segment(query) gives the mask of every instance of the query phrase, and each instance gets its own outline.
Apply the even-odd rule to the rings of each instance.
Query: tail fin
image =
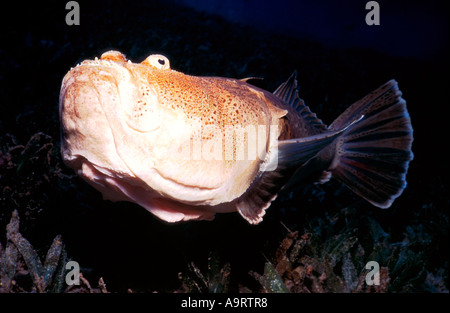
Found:
[[[338,140],[336,147],[336,153],[330,169],[334,177],[346,185],[357,194],[364,198],[374,205],[381,208],[389,208],[392,203],[402,192],[406,186],[406,174],[408,170],[409,163],[413,158],[411,147],[413,139],[413,131],[405,100],[401,98],[402,93],[398,88],[396,80],[391,80],[379,88],[351,106],[330,125],[329,129],[334,130],[339,129],[358,116],[365,115],[360,122],[350,126]]]

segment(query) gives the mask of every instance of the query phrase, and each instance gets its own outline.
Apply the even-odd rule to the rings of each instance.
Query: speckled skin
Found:
[[[102,55],[101,60],[85,61],[68,72],[63,81],[60,98],[60,116],[62,127],[62,154],[66,163],[88,182],[103,193],[105,198],[116,201],[125,200],[136,202],[167,222],[192,219],[211,219],[216,212],[237,210],[231,203],[245,192],[255,178],[277,139],[298,138],[314,134],[315,130],[308,126],[293,109],[271,93],[257,88],[241,80],[216,77],[200,77],[190,76],[170,69],[169,62],[164,56],[152,55],[140,64],[129,62],[121,52],[111,51]],[[203,144],[216,134],[208,129],[208,125],[213,126],[214,131],[219,130],[224,144],[233,149],[233,159],[227,158],[223,150],[221,160],[183,159],[177,154],[184,143],[200,138]],[[265,132],[257,152],[259,157],[253,160],[237,159],[236,145],[240,143],[238,138],[224,136],[226,127],[245,127],[250,125],[263,128]],[[248,146],[248,137],[244,136],[244,147]]]
[[[215,77],[200,77],[190,76],[170,69],[169,59],[161,55],[151,55],[140,64],[129,62],[121,52],[111,51],[102,55],[100,60],[86,61],[70,71],[64,78],[60,94],[61,150],[64,161],[89,183],[102,192],[104,198],[116,201],[126,200],[139,204],[163,220],[170,222],[195,219],[213,219],[216,212],[238,211],[249,223],[256,224],[261,222],[266,210],[282,189],[303,182],[326,182],[333,176],[369,202],[381,208],[388,208],[405,188],[409,163],[413,158],[412,150],[413,130],[406,104],[395,80],[391,80],[349,107],[328,128],[313,114],[298,96],[296,79],[294,74],[273,93],[256,88],[243,80]]]

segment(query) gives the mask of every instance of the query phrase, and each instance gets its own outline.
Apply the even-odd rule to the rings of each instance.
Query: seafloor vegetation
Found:
[[[369,50],[328,48],[309,40],[300,40],[228,23],[223,20],[180,7],[155,2],[138,4],[133,2],[126,5],[82,4],[83,13],[80,27],[69,27],[64,24],[64,10],[54,5],[21,10],[21,22],[13,21],[4,25],[0,52],[0,292],[347,292],[448,292],[449,244],[449,206],[448,161],[444,157],[442,108],[449,96],[446,81],[438,78],[448,65],[439,58],[426,60],[389,56]],[[336,182],[320,185],[311,185],[281,197],[268,210],[263,223],[257,226],[248,225],[238,214],[219,215],[214,222],[194,222],[171,225],[161,222],[136,204],[103,202],[100,195],[63,164],[59,152],[58,96],[61,80],[70,67],[87,58],[93,58],[112,48],[119,50],[136,62],[153,53],[162,53],[169,57],[173,68],[189,74],[237,77],[265,77],[260,86],[272,91],[296,69],[299,73],[300,95],[327,125],[350,104],[391,78],[397,79],[407,101],[415,132],[414,155],[408,176],[408,188],[389,210],[383,210],[373,207]],[[81,285],[68,287],[64,283],[64,265],[69,259],[80,263],[82,275]],[[380,286],[368,286],[365,282],[367,261],[377,261],[380,265]],[[21,8],[12,8],[11,15]]]

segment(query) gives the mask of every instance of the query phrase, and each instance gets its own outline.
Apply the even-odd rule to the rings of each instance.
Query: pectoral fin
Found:
[[[269,160],[262,165],[260,173],[247,190],[236,202],[236,207],[239,213],[251,224],[257,224],[261,222],[266,210],[270,205],[272,201],[276,198],[277,194],[289,180],[293,173],[301,166],[331,144],[349,127],[353,124],[359,121],[361,117],[349,125],[342,129],[308,137],[286,140],[278,142],[278,147],[271,150]]]

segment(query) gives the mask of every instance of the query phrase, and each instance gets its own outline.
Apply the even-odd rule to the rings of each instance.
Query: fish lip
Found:
[[[132,125],[126,120],[125,122],[129,128],[133,130],[134,131],[141,133],[146,133],[153,132],[159,129],[162,126],[158,125],[156,128],[149,130],[145,130],[147,131],[140,130],[136,128]]]
[[[101,75],[106,75],[114,77],[114,74],[110,72],[112,70],[116,71],[115,75],[116,74],[120,74],[122,70],[130,70],[126,66],[126,62],[122,62],[107,60],[100,60],[96,58],[95,60],[85,60],[74,67],[70,69],[70,71],[65,75],[64,82],[72,75],[77,71],[85,69],[90,70],[101,70]],[[132,62],[127,62],[130,63]]]
[[[106,60],[96,58],[93,60],[85,60],[77,65],[76,67],[85,66],[98,66],[113,67],[122,66],[126,63],[131,63],[131,61],[125,62],[116,61]]]
[[[76,74],[84,69],[89,70],[93,70],[98,69],[102,70],[101,74],[114,77],[114,74],[107,70],[113,69],[119,72],[121,68],[125,68],[115,62],[107,60],[86,60],[81,63],[77,64],[76,66],[71,68],[68,73],[64,76],[62,84],[61,89],[67,88],[70,84],[79,79],[79,75]]]

